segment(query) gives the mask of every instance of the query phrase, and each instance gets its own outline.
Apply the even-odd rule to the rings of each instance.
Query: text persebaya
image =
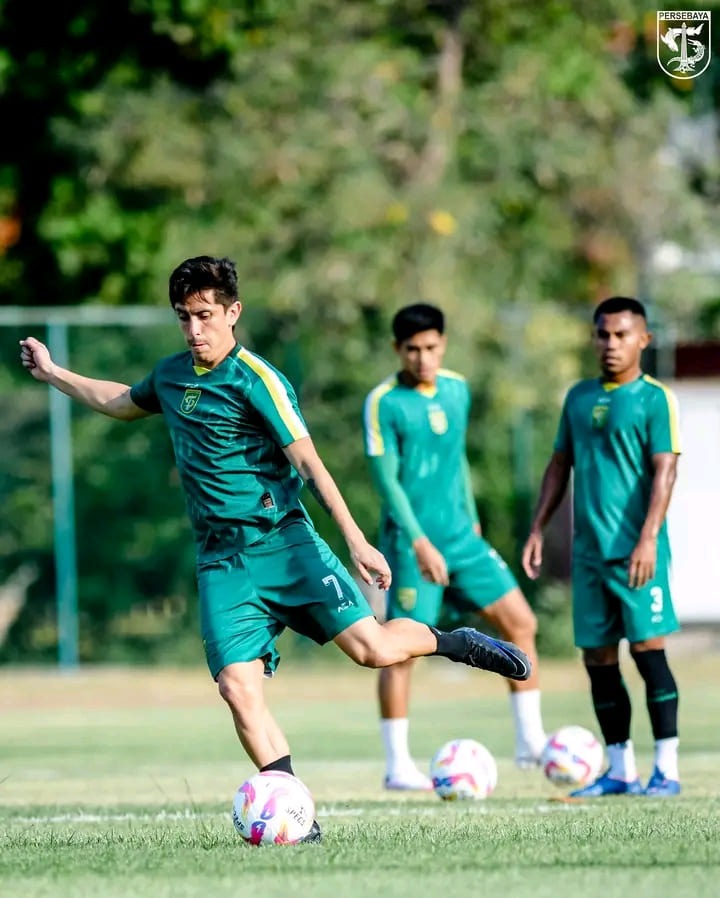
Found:
[[[711,55],[711,14],[709,10],[670,10],[657,12],[657,48],[656,52],[658,63],[663,71],[673,79],[686,80],[696,78],[709,67]]]

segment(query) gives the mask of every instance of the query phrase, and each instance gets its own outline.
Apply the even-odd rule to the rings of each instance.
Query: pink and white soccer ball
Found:
[[[315,814],[315,806],[311,793],[299,779],[283,771],[268,771],[255,774],[239,787],[233,802],[232,817],[235,828],[243,840],[253,845],[282,845],[295,844],[308,834],[312,826]]]
[[[591,731],[580,726],[569,725],[560,728],[550,735],[541,756],[541,766],[546,777],[553,783],[560,786],[571,786],[584,785],[596,779],[602,769],[604,760],[604,748]]]
[[[452,740],[441,746],[431,760],[430,775],[436,795],[445,800],[483,799],[492,793],[497,783],[497,766],[493,757],[486,747],[474,740],[465,738]]]

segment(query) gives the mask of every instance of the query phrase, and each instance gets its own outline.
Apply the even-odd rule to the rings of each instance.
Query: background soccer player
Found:
[[[143,381],[133,386],[89,378],[54,365],[45,345],[31,337],[21,341],[21,362],[37,380],[44,381],[98,412],[127,421],[162,412],[168,427],[196,541],[202,636],[208,665],[231,712],[238,737],[258,769],[293,772],[288,742],[265,703],[262,677],[273,673],[279,660],[275,641],[286,626],[320,643],[332,640],[359,665],[380,667],[420,655],[436,654],[523,680],[531,673],[528,659],[514,646],[494,640],[468,627],[445,633],[406,619],[379,625],[353,578],[315,530],[299,498],[303,480],[336,523],[346,541],[350,558],[364,580],[386,590],[392,578],[385,557],[368,543],[314,447],[289,382],[266,361],[235,342],[234,327],[243,309],[238,297],[236,267],[231,260],[202,256],[184,261],[170,276],[169,298],[189,350],[162,359]],[[321,838],[316,823],[307,841]]]
[[[574,474],[573,613],[576,644],[582,648],[597,719],[608,750],[610,768],[593,783],[571,794],[581,797],[643,792],[630,739],[631,703],[619,667],[618,645],[622,637],[629,639],[631,655],[646,685],[647,706],[655,740],[655,764],[645,794],[662,796],[679,794],[677,718],[678,704],[677,687],[666,658],[664,636],[678,629],[668,582],[670,552],[665,520],[675,480],[679,443],[676,399],[664,385],[641,372],[641,352],[651,341],[643,305],[633,298],[613,297],[599,304],[594,314],[594,340],[602,377],[581,381],[569,390],[564,404],[553,454],[545,472],[535,516],[522,556],[526,574],[536,579],[542,566],[543,530],[562,498],[572,470]]]
[[[389,621],[406,616],[432,626],[438,622],[444,602],[460,611],[477,610],[496,627],[503,637],[519,644],[533,661],[533,675],[524,683],[511,682],[511,700],[516,729],[516,760],[519,766],[535,766],[546,740],[541,718],[535,645],[536,619],[505,562],[481,536],[465,451],[470,394],[463,376],[441,368],[446,346],[443,312],[435,306],[422,303],[405,307],[395,315],[392,325],[395,347],[401,369],[370,392],[364,406],[365,449],[375,484],[382,499],[381,546],[395,576],[386,603]],[[432,784],[411,759],[408,741],[408,715],[412,659],[383,669],[378,684],[382,734],[386,757],[385,787],[392,789],[429,789]]]

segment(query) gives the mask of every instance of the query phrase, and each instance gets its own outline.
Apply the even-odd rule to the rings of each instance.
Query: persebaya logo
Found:
[[[180,406],[180,410],[185,414],[191,414],[197,405],[198,402],[201,395],[201,390],[196,388],[189,388],[185,390]]]
[[[441,435],[447,432],[448,428],[448,420],[443,408],[439,406],[431,406],[428,412],[430,427],[435,434]]]
[[[600,429],[605,425],[609,412],[609,405],[606,403],[599,403],[592,408],[592,425],[594,429]]]
[[[671,77],[680,80],[689,80],[697,77],[709,67],[711,56],[711,11],[693,10],[695,11],[657,11],[657,59],[662,70]]]

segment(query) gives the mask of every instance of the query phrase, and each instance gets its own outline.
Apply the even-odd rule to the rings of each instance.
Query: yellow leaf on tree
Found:
[[[429,213],[427,220],[430,226],[435,233],[445,236],[449,235],[455,232],[457,228],[457,221],[451,213],[443,210],[434,210]]]
[[[387,207],[385,215],[386,221],[391,224],[404,224],[408,219],[409,215],[408,210],[405,204],[396,201]]]

